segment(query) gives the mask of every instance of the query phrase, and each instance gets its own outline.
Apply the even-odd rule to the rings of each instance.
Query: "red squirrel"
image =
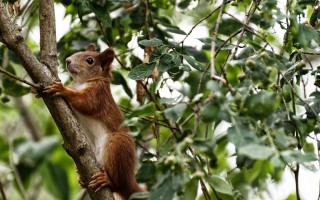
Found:
[[[104,187],[109,187],[117,198],[120,194],[121,199],[128,199],[132,193],[145,191],[138,184],[135,178],[136,152],[134,141],[128,133],[129,128],[120,126],[124,120],[120,110],[116,104],[110,90],[111,74],[111,64],[115,56],[113,49],[109,48],[100,53],[95,51],[95,45],[89,44],[85,51],[76,53],[66,59],[67,68],[70,73],[73,80],[69,87],[64,87],[60,82],[56,82],[52,85],[48,86],[44,89],[44,93],[49,93],[53,96],[61,96],[70,104],[75,113],[80,125],[86,134],[89,143],[92,148],[97,160],[102,167],[103,170],[92,177],[89,187],[98,190]]]

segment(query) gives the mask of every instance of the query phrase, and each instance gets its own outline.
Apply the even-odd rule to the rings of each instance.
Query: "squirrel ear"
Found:
[[[104,68],[108,66],[112,63],[115,56],[115,53],[113,49],[111,48],[107,48],[107,49],[100,53],[99,56],[102,62],[102,67]]]
[[[96,44],[91,43],[87,46],[86,51],[95,51],[96,46],[94,45]]]

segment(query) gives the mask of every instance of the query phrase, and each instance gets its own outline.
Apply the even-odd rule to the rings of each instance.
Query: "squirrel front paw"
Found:
[[[63,96],[65,94],[65,90],[66,90],[64,86],[63,86],[61,82],[53,82],[55,83],[51,85],[46,87],[45,88],[43,92],[50,94],[52,94],[52,96]]]

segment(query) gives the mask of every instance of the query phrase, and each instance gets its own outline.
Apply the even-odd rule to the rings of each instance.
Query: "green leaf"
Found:
[[[81,21],[82,21],[82,17],[83,15],[88,14],[92,12],[90,8],[90,2],[87,0],[77,0],[76,3],[77,1],[78,14]]]
[[[163,45],[163,44],[162,40],[158,39],[154,37],[155,38],[153,38],[149,40],[146,39],[144,40],[139,41],[139,44],[143,46],[150,47],[157,47]]]
[[[173,199],[174,194],[175,192],[175,190],[179,184],[175,185],[175,178],[177,178],[176,181],[180,181],[179,180],[178,176],[174,176],[174,175],[170,173],[170,174],[163,175],[153,187],[154,188],[156,189],[152,190],[151,190],[149,199],[156,200],[160,200]]]
[[[277,108],[279,104],[279,100],[276,94],[272,92],[264,91],[262,91],[258,93],[250,96],[245,100],[244,108],[241,112],[241,114],[247,115],[255,119],[261,119],[266,118],[274,112]]]
[[[136,175],[138,181],[145,182],[151,181],[155,179],[156,173],[156,167],[154,163],[150,161],[145,161],[147,162],[143,162],[142,165]]]
[[[213,156],[213,150],[215,146],[216,146],[214,141],[210,139],[199,138],[195,138],[197,139],[194,139],[193,143],[192,143],[194,147],[198,149],[201,152],[203,152],[210,156]]]
[[[202,64],[198,62],[194,59],[191,57],[187,55],[183,55],[184,59],[194,68],[200,71],[204,71],[205,69],[205,68]]]
[[[285,149],[291,146],[295,146],[297,143],[297,139],[291,136],[287,136],[287,135],[281,132],[278,132],[275,137],[274,142],[277,146],[278,147],[281,149]]]
[[[94,12],[94,13],[98,20],[102,22],[105,28],[107,28],[111,27],[111,19],[109,14],[107,10],[102,7],[98,4],[94,2],[90,2],[88,6],[91,11]]]
[[[45,137],[47,138],[42,138],[40,142],[36,142],[29,140],[23,141],[16,145],[14,150],[16,155],[17,155],[17,163],[18,161],[17,167],[20,176],[24,184],[26,184],[33,173],[37,171],[37,170],[41,165],[43,161],[44,160],[48,157],[59,144],[59,141],[57,137]]]
[[[112,71],[112,75],[113,79],[112,78],[112,83],[116,85],[122,85],[123,88],[127,95],[131,98],[133,97],[133,96],[132,92],[127,83],[125,79],[119,71]]]
[[[31,141],[27,141],[21,144],[16,147],[16,152],[19,157],[19,162],[23,162],[26,161],[31,164],[30,162],[32,159],[32,163],[37,164],[42,160],[48,156],[58,145],[59,141],[57,137],[45,137],[47,138],[42,138],[41,141],[37,142]]]
[[[272,148],[266,146],[255,144],[248,144],[250,145],[240,147],[238,150],[238,152],[240,155],[244,155],[250,158],[258,160],[264,160],[269,158],[274,152]]]
[[[147,192],[135,192],[137,193],[133,193],[130,197],[129,200],[134,199],[147,199],[149,197],[149,193]]]
[[[316,155],[313,153],[302,153],[301,151],[297,150],[285,150],[287,151],[283,151],[280,153],[283,159],[288,163],[297,162],[301,164],[306,163],[304,162],[316,161],[317,159]]]
[[[232,18],[227,18],[222,20],[220,25],[219,28],[219,33],[222,34],[226,35],[230,35],[235,32],[239,30],[243,26],[242,23],[237,20],[236,20]]]
[[[315,5],[316,0],[298,0],[298,4],[301,5],[313,5],[311,6]]]
[[[190,5],[191,1],[192,0],[181,0],[180,2],[179,0],[178,6],[179,8],[184,9],[185,9]]]
[[[143,63],[133,68],[128,75],[129,78],[135,80],[141,80],[147,78],[151,75],[155,68],[156,64],[157,63],[153,62],[148,64],[147,63]]]
[[[202,108],[200,114],[201,118],[203,122],[208,123],[215,121],[218,117],[220,110],[220,106],[219,104],[215,102],[212,102]]]
[[[304,48],[311,47],[311,42],[314,41],[318,44],[320,44],[320,38],[319,33],[310,27],[306,25],[302,24],[299,24],[299,28],[298,35],[294,36],[298,39],[299,44]]]
[[[260,143],[260,140],[252,130],[247,127],[243,126],[233,126],[235,127],[230,127],[227,132],[227,135],[230,142],[234,144],[237,148],[239,148],[243,146],[248,146],[246,145],[254,143],[256,144]]]
[[[174,60],[174,56],[168,53],[166,53],[162,55],[161,56],[159,60],[159,64],[157,68],[159,72],[164,72],[168,70],[174,66],[173,62]]]
[[[169,26],[171,27],[165,27],[165,31],[174,33],[182,35],[186,35],[186,33],[178,27],[174,26]]]
[[[44,180],[44,184],[49,192],[54,195],[57,199],[65,200],[69,200],[70,190],[68,180],[67,172],[61,166],[56,163],[52,161],[48,161],[47,164],[42,173],[42,176]]]
[[[169,119],[170,119],[175,122],[181,117],[182,117],[183,114],[187,107],[187,105],[183,103],[180,103],[170,108],[167,108],[164,112],[165,116]]]
[[[315,9],[314,9],[311,16],[310,17],[310,18],[309,22],[311,26],[316,26],[318,23],[318,19],[320,19],[320,9],[319,7]]]
[[[215,189],[217,192],[228,195],[233,195],[233,192],[231,187],[224,179],[219,176],[215,175],[210,175],[212,176],[207,176],[206,180],[207,180],[211,187]]]
[[[128,118],[138,117],[142,117],[147,116],[154,115],[155,109],[155,107],[153,103],[151,101],[150,103],[143,105],[134,109],[128,116]]]
[[[193,178],[186,184],[185,191],[185,192],[183,196],[182,200],[195,200],[197,196],[198,182],[199,181],[198,178]]]

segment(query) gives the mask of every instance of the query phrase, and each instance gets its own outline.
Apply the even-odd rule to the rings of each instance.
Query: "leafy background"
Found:
[[[317,29],[319,16],[318,1],[312,0],[289,1],[261,0],[214,1],[168,0],[121,1],[61,0],[56,2],[56,10],[58,17],[65,9],[64,22],[57,21],[60,76],[66,84],[71,81],[65,70],[64,59],[70,55],[84,49],[89,42],[97,43],[102,51],[107,45],[113,47],[118,55],[114,63],[113,86],[114,95],[126,118],[125,124],[129,126],[137,144],[139,159],[137,178],[149,191],[148,199],[319,199],[319,118],[320,106],[318,54],[320,39]],[[78,186],[74,164],[62,148],[59,133],[42,101],[30,96],[30,88],[1,74],[0,95],[0,185],[8,199],[81,199],[85,196]],[[33,53],[39,56],[38,35],[38,1],[21,1],[20,13],[11,13]],[[3,68],[20,77],[30,79],[12,52],[0,43],[0,62]],[[149,62],[144,62],[143,54],[151,51]],[[13,1],[4,1],[10,9]],[[310,180],[313,185],[308,188],[304,187]],[[158,69],[158,74],[153,73],[154,69]]]

